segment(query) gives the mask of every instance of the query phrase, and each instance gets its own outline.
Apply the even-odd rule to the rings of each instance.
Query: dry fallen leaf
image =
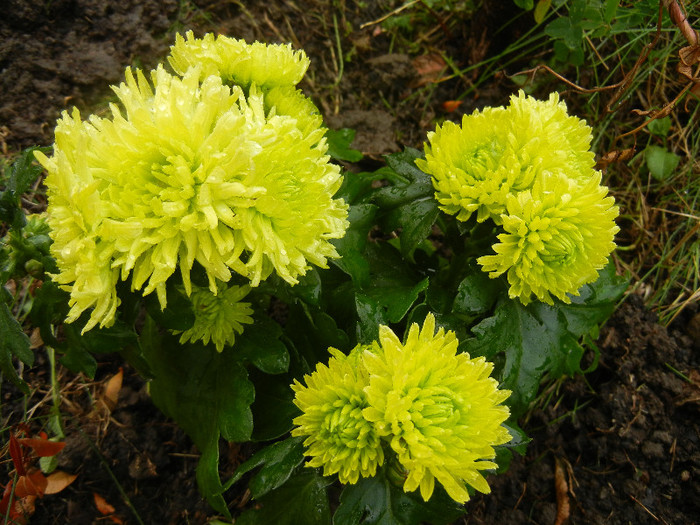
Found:
[[[569,519],[570,513],[570,505],[568,493],[569,492],[568,483],[567,484],[565,473],[560,461],[557,459],[555,462],[555,488],[557,503],[557,512],[555,525],[561,525]]]
[[[47,484],[44,494],[56,494],[63,490],[73,482],[77,478],[77,474],[71,474],[58,470],[47,476]]]
[[[105,386],[103,397],[105,404],[110,412],[114,410],[117,406],[119,393],[121,389],[123,378],[123,370],[120,366],[119,372],[109,379]]]
[[[115,508],[106,501],[104,497],[96,493],[93,493],[94,501],[98,511],[103,515],[111,514],[115,512]]]

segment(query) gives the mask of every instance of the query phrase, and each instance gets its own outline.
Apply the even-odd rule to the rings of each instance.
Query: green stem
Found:
[[[49,360],[50,368],[51,394],[52,400],[52,406],[49,421],[49,425],[54,435],[60,439],[65,438],[65,430],[62,419],[60,409],[60,388],[57,380],[56,367],[55,350],[51,347],[47,346],[47,352]]]

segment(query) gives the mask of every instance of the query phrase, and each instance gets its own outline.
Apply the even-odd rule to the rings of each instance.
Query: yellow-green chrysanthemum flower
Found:
[[[195,319],[194,325],[186,331],[175,331],[174,334],[181,334],[180,343],[200,340],[205,344],[214,343],[218,352],[222,352],[225,345],[234,345],[236,335],[243,333],[244,325],[253,323],[252,315],[253,311],[250,303],[240,301],[250,292],[250,285],[240,286],[233,285],[227,288],[221,286],[217,294],[213,294],[209,289],[194,286],[190,298],[192,303]]]
[[[537,181],[532,189],[509,197],[507,213],[501,217],[505,233],[498,235],[500,242],[494,245],[495,255],[482,256],[477,261],[494,278],[506,272],[510,286],[509,295],[520,299],[523,304],[528,304],[533,294],[538,300],[553,304],[552,295],[567,303],[571,301],[567,294],[578,295],[580,287],[597,279],[599,269],[605,266],[608,256],[615,247],[614,236],[619,229],[614,221],[618,214],[613,197],[607,196],[607,187],[600,186],[601,174],[596,172],[583,186],[563,175],[548,175]]]
[[[509,195],[530,189],[539,177],[557,172],[585,184],[594,174],[594,154],[590,151],[591,129],[583,120],[567,114],[566,104],[560,102],[557,93],[552,93],[547,101],[537,100],[521,92],[512,98],[508,107],[486,108],[463,117],[461,127],[448,121],[429,134],[425,149],[426,158],[416,160],[416,166],[432,176],[438,202],[442,210],[465,222],[475,211],[479,222],[490,218],[499,225]]]
[[[171,47],[170,64],[178,74],[183,75],[191,68],[198,68],[202,79],[212,75],[221,76],[225,83],[232,83],[247,89],[253,82],[260,88],[269,88],[277,86],[295,86],[302,79],[309,65],[309,59],[302,50],[293,50],[291,45],[274,45],[257,42],[248,45],[245,41],[220,35],[207,34],[201,39],[195,38],[190,30],[184,39],[181,35],[176,35],[176,43]]]
[[[337,473],[342,483],[356,483],[360,477],[375,476],[378,466],[383,465],[384,455],[380,438],[373,424],[364,418],[363,411],[368,405],[364,389],[368,382],[368,375],[361,364],[360,355],[363,347],[358,347],[348,356],[333,348],[328,349],[332,356],[327,365],[319,364],[313,374],[304,376],[305,386],[296,380],[292,386],[295,396],[294,402],[303,413],[294,419],[295,428],[292,432],[292,436],[308,436],[303,443],[307,448],[305,455],[312,457],[306,466],[323,468],[324,476]]]
[[[60,271],[55,280],[71,293],[71,321],[87,309],[95,307],[85,329],[112,324],[118,301],[115,290],[116,280],[131,277],[132,290],[144,288],[144,295],[156,291],[162,307],[166,305],[165,282],[179,267],[187,293],[191,293],[190,272],[195,260],[206,270],[212,292],[216,292],[215,280],[229,281],[232,270],[248,278],[255,287],[273,271],[293,285],[312,263],[325,268],[327,258],[339,256],[329,240],[343,236],[347,226],[347,204],[332,197],[342,183],[339,168],[329,162],[323,128],[314,126],[315,121],[266,109],[264,95],[253,84],[246,97],[240,87],[223,85],[220,76],[207,76],[201,83],[198,69],[189,69],[180,79],[160,67],[151,73],[151,85],[141,71],[126,70],[126,82],[114,89],[125,111],[112,104],[112,118],[93,117],[83,122],[77,110],[59,119],[53,157],[35,154],[48,172],[49,219],[54,243],[51,247]]]
[[[431,175],[436,192],[436,197],[442,210],[450,214],[456,214],[459,220],[465,221],[476,211],[478,221],[500,216],[505,207],[505,198],[515,183],[516,171],[508,170],[504,164],[504,156],[508,155],[507,144],[506,110],[502,107],[485,109],[463,117],[461,127],[449,121],[428,134],[428,142],[425,146],[426,159],[416,159],[416,166]]]
[[[489,377],[494,366],[482,357],[471,359],[467,353],[457,353],[458,342],[453,331],[445,332],[442,327],[435,333],[435,318],[430,313],[421,329],[416,323],[411,326],[404,345],[387,326],[380,326],[379,347],[365,349],[362,355],[363,363],[369,375],[369,385],[364,389],[369,407],[363,410],[364,417],[375,425],[379,434],[387,439],[407,473],[404,491],[418,490],[426,501],[431,497],[436,479],[456,502],[469,500],[468,485],[486,494],[491,491],[481,471],[496,468],[494,446],[506,443],[512,438],[502,424],[509,417],[509,408],[500,404],[510,395],[510,391],[499,390],[496,380]]]
[[[564,102],[560,101],[557,93],[551,93],[547,101],[541,101],[526,95],[521,89],[518,94],[511,97],[508,109],[509,133],[509,147],[515,154],[522,169],[526,168],[532,171],[532,178],[527,186],[517,189],[524,190],[532,186],[535,177],[548,173],[559,173],[584,184],[594,175],[595,157],[590,148],[592,137],[592,131],[585,121],[577,117],[568,115],[567,108]]]

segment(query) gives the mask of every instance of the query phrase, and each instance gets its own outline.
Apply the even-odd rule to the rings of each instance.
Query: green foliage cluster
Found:
[[[324,478],[315,469],[304,468],[302,439],[289,437],[293,418],[298,414],[289,385],[327,360],[330,345],[346,353],[358,343],[369,343],[377,337],[379,324],[390,325],[399,332],[434,311],[438,324],[456,332],[461,350],[496,362],[496,378],[513,393],[508,402],[512,415],[507,427],[515,440],[499,450],[498,463],[506,469],[512,448],[522,453],[528,437],[516,425],[545,381],[594,369],[596,360],[586,368],[581,338],[592,335],[609,315],[627,285],[609,266],[568,305],[523,304],[508,297],[506,279],[489,279],[475,262],[493,242],[495,230],[489,223],[460,222],[439,212],[430,177],[414,165],[421,152],[410,148],[386,158],[386,165],[373,172],[347,173],[339,193],[350,205],[350,230],[335,244],[341,256],[327,269],[312,269],[294,287],[274,276],[249,294],[255,321],[223,353],[201,342],[181,345],[170,330],[186,330],[194,321],[192,306],[174,282],[168,289],[168,306],[162,311],[156,298],[131,292],[126,284],[118,290],[121,304],[116,324],[80,335],[89,314],[70,324],[62,323],[68,309],[68,295],[45,275],[29,302],[27,322],[40,329],[43,341],[61,355],[60,362],[69,369],[94,377],[99,354],[117,351],[149,380],[153,402],[184,429],[202,453],[195,473],[201,492],[219,513],[230,516],[224,493],[245,478],[256,505],[236,519],[241,524],[338,524],[391,524],[450,523],[463,512],[440,488],[427,503],[415,494],[404,493],[389,466],[384,466],[376,477],[343,487],[333,519],[329,499],[332,478]],[[1,198],[2,220],[12,226],[1,256],[3,283],[27,277],[15,254],[25,252],[40,258],[44,268],[52,268],[46,246],[28,234],[18,198],[40,174],[27,151],[14,165]],[[0,365],[3,375],[26,389],[14,366],[15,357],[30,367],[34,357],[17,314],[15,298],[4,286],[0,315]],[[227,481],[219,475],[219,440],[256,443],[257,452]],[[329,133],[330,150],[337,159],[360,160],[361,154],[350,147],[354,132],[343,130]],[[193,271],[193,282],[206,285],[205,273]]]

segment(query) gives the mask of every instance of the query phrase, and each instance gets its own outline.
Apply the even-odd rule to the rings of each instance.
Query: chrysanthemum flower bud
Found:
[[[181,334],[180,343],[200,341],[207,345],[210,341],[215,345],[218,352],[222,352],[225,345],[233,346],[237,334],[243,333],[244,325],[253,323],[252,315],[253,311],[250,303],[240,301],[250,292],[250,286],[238,286],[234,285],[227,288],[225,285],[220,287],[219,292],[215,295],[208,289],[194,286],[190,297],[192,302],[195,320],[194,325],[186,331],[175,331],[174,334]]]

